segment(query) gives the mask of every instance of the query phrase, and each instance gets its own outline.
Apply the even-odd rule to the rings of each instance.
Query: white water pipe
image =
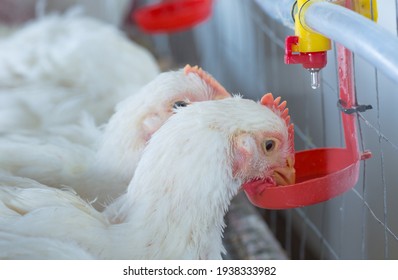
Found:
[[[398,83],[398,38],[377,24],[361,15],[338,5],[326,2],[315,2],[308,7],[305,14],[304,19],[306,25],[315,31],[339,43],[364,59],[374,66],[386,76]],[[285,24],[289,20],[280,18],[282,15],[286,16],[291,12],[292,6],[287,2],[295,2],[290,0],[282,0],[286,6],[282,7],[277,1],[271,0],[256,0],[257,2],[269,16]],[[268,13],[273,11],[274,15]]]

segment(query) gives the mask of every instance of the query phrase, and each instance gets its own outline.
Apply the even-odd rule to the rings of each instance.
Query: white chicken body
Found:
[[[55,238],[65,242],[73,241],[96,258],[115,259],[219,259],[223,250],[221,239],[224,225],[223,217],[233,196],[237,193],[242,184],[250,179],[271,176],[272,168],[285,165],[287,156],[289,156],[288,129],[284,120],[268,108],[252,101],[234,98],[194,103],[186,108],[179,109],[153,136],[146,147],[127,192],[106,208],[104,213],[99,213],[70,193],[33,184],[32,188],[23,187],[19,189],[20,182],[15,183],[13,187],[7,187],[7,181],[0,189],[0,200],[3,206],[0,210],[0,230],[7,232],[37,237]],[[280,141],[271,154],[263,150],[263,141],[271,138]],[[32,207],[31,197],[39,197],[44,189],[48,199],[36,201]]]
[[[0,40],[0,131],[11,130],[18,128],[28,129],[68,123],[78,123],[83,113],[87,113],[94,117],[97,124],[105,123],[113,113],[115,104],[137,91],[159,74],[159,68],[154,58],[148,51],[127,39],[119,30],[112,26],[93,19],[76,15],[67,15],[63,16],[53,15],[28,24],[11,35]]]

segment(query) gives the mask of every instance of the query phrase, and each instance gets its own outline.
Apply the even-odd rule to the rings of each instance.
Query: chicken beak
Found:
[[[275,168],[274,170],[273,177],[277,185],[290,185],[295,183],[296,176],[295,172],[294,163],[294,155],[290,156],[286,159],[286,166],[282,167]]]

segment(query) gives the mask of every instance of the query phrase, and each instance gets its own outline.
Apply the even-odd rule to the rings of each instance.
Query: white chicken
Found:
[[[200,68],[187,65],[184,69],[162,73],[138,92],[120,103],[116,108],[116,112],[110,119],[103,132],[96,128],[93,122],[87,121],[78,126],[74,125],[63,126],[47,129],[47,133],[4,134],[0,141],[0,168],[8,171],[15,175],[31,178],[50,186],[59,188],[68,185],[72,186],[82,198],[92,201],[97,200],[95,205],[99,208],[107,202],[123,193],[132,177],[143,150],[150,137],[173,113],[173,107],[184,106],[191,102],[219,99],[230,97],[229,93],[215,80],[208,74]],[[89,141],[96,144],[89,145]]]
[[[104,259],[220,259],[224,250],[222,245],[223,217],[233,196],[238,192],[242,184],[254,178],[261,178],[281,184],[289,184],[294,178],[294,169],[291,165],[292,159],[290,135],[292,130],[284,113],[274,104],[261,105],[252,101],[235,97],[215,101],[195,102],[185,108],[179,108],[158,131],[154,133],[144,151],[133,178],[129,184],[127,192],[106,208],[103,213],[99,213],[73,193],[63,190],[46,187],[27,179],[14,179],[5,175],[1,178],[0,199],[0,230],[7,233],[35,237],[48,238],[76,244],[95,258]]]
[[[147,50],[130,40],[120,31],[113,26],[94,19],[78,15],[72,13],[64,15],[50,15],[30,23],[8,36],[0,40],[0,132],[21,129],[34,129],[63,124],[78,123],[84,113],[90,114],[98,125],[107,121],[114,112],[114,107],[118,102],[135,93],[159,74],[159,68],[154,58]]]

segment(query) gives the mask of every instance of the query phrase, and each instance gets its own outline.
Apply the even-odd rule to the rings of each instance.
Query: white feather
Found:
[[[13,130],[17,128],[28,128],[47,127],[51,125],[71,123],[78,123],[83,113],[90,113],[98,124],[106,122],[113,113],[115,104],[137,91],[159,74],[159,68],[153,56],[146,50],[133,42],[113,26],[94,19],[75,15],[50,15],[39,20],[31,22],[11,35],[0,40],[0,131]]]
[[[37,237],[33,237],[0,231],[0,259],[17,260],[21,259],[24,260],[28,259],[51,260],[63,259],[64,260],[76,260],[95,259],[89,253],[73,242],[60,241],[56,239]]]

